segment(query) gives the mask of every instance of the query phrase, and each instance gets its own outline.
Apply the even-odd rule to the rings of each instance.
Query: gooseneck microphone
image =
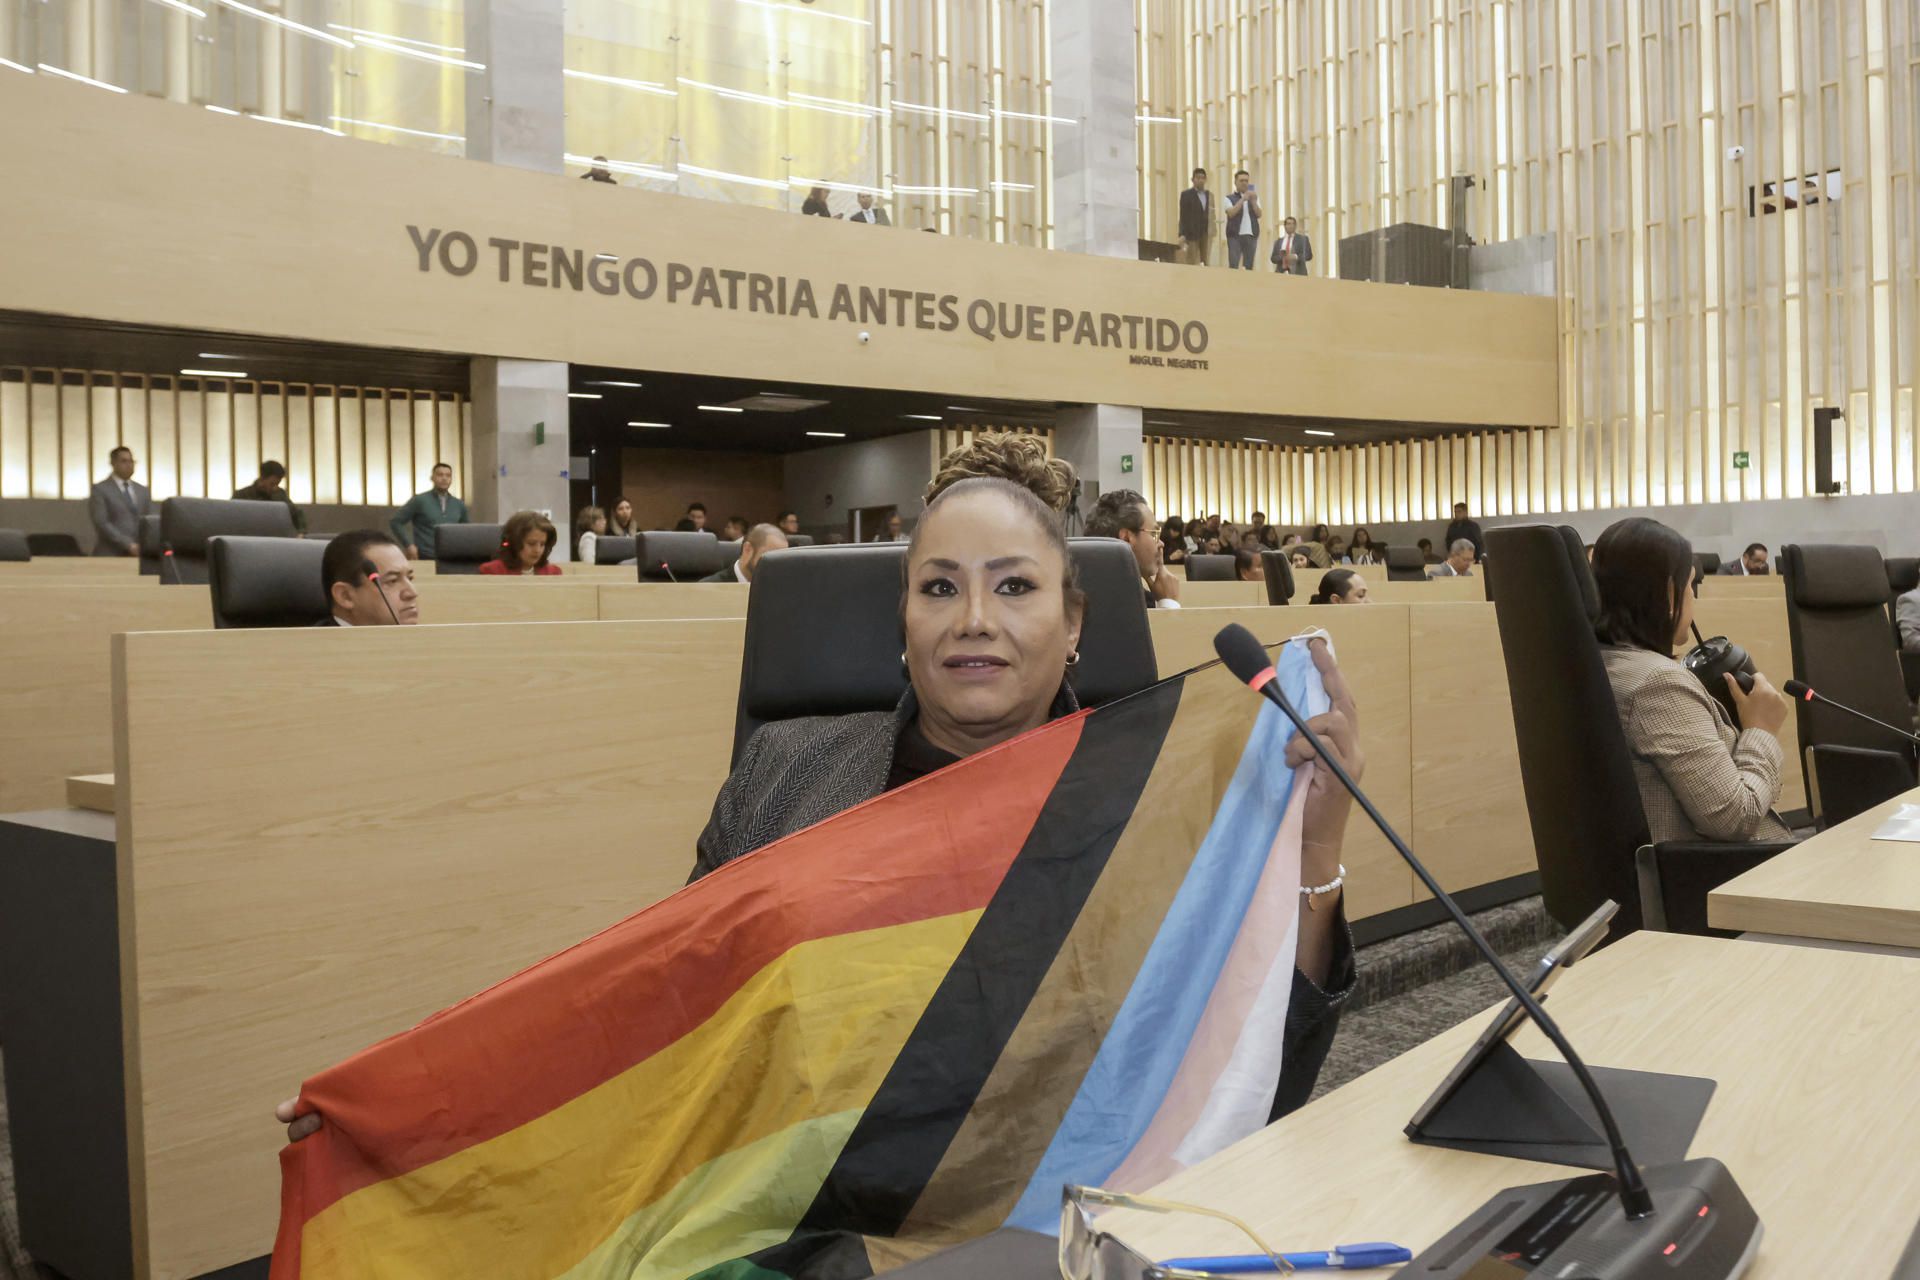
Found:
[[[1496,951],[1374,805],[1279,689],[1274,663],[1265,646],[1245,627],[1233,623],[1219,632],[1214,639],[1215,650],[1230,672],[1278,706],[1453,920],[1572,1069],[1599,1118],[1614,1161],[1620,1201],[1628,1219],[1647,1218],[1653,1211],[1652,1197],[1622,1137],[1611,1109],[1585,1064],[1552,1018],[1502,961]]]
[[[1820,694],[1805,683],[1797,680],[1787,680],[1782,687],[1783,692],[1788,696],[1810,704],[1815,703],[1832,708],[1883,729],[1912,743],[1920,744],[1920,736]]]
[[[677,579],[667,561],[662,560],[659,567],[665,572],[670,582],[677,583]]]
[[[360,567],[362,572],[367,575],[368,579],[376,588],[388,610],[394,625],[399,625],[396,613],[389,598],[385,594],[379,571],[370,559],[363,559]]]

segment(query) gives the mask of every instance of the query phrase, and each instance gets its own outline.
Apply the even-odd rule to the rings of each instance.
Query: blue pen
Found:
[[[1412,1250],[1383,1241],[1338,1246],[1332,1250],[1281,1254],[1282,1258],[1296,1270],[1365,1269],[1402,1264],[1411,1260]],[[1173,1269],[1219,1273],[1272,1273],[1278,1270],[1273,1260],[1265,1255],[1248,1255],[1202,1256],[1168,1259],[1159,1265]]]

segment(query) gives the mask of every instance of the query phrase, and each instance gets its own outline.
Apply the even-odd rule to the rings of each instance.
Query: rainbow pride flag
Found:
[[[860,1277],[1007,1224],[1052,1228],[1063,1181],[1139,1189],[1263,1126],[1276,1090],[1295,951],[1304,787],[1281,762],[1290,724],[1215,664],[1037,729],[736,861],[663,901],[305,1082],[300,1098],[325,1118],[318,1133],[282,1151],[282,1216],[271,1269],[275,1280],[414,1277],[807,1278]],[[1281,685],[1309,715],[1328,705],[1309,653],[1296,641],[1279,655]]]

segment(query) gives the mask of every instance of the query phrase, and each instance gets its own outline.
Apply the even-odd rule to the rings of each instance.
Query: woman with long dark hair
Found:
[[[1369,604],[1369,589],[1366,580],[1355,570],[1348,568],[1334,568],[1323,574],[1318,590],[1308,599],[1308,604]]]

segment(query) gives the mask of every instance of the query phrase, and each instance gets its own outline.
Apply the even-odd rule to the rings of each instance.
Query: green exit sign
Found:
[[[1134,472],[1134,456],[1130,454],[1121,456],[1120,465],[1120,471],[1124,474]]]
[[[534,445],[542,445],[545,443],[546,425],[543,421],[539,421],[534,424],[533,430],[534,432]]]
[[[1750,469],[1750,455],[1748,451],[1736,451],[1733,455],[1733,469]]]

